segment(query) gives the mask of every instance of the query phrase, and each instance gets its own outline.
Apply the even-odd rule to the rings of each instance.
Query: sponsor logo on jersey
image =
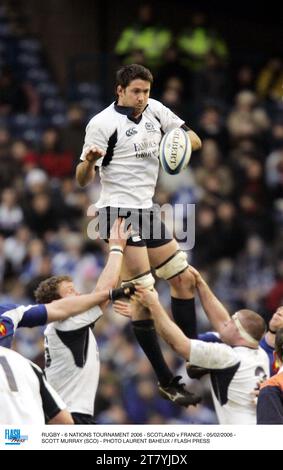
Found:
[[[5,445],[20,445],[29,439],[27,435],[21,435],[21,433],[20,429],[16,428],[17,429],[5,429]]]
[[[132,127],[130,128],[126,131],[126,136],[129,137],[133,135],[137,134],[137,132],[138,132],[136,128]]]
[[[134,143],[134,148],[136,156],[137,159],[146,158],[157,157],[158,155],[158,143],[154,140],[150,141],[146,141],[139,143]]]
[[[2,337],[6,336],[7,332],[6,326],[2,323],[0,321],[0,338],[2,335]]]

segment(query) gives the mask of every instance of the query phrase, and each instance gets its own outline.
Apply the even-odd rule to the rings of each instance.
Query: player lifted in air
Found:
[[[86,129],[85,141],[76,174],[78,183],[83,186],[93,181],[97,167],[99,167],[102,190],[96,205],[99,215],[100,233],[107,221],[107,235],[114,218],[118,216],[130,217],[133,229],[125,250],[122,272],[122,282],[131,281],[149,289],[153,288],[155,280],[151,273],[151,267],[155,269],[155,275],[169,281],[172,301],[172,311],[175,321],[186,335],[195,336],[194,291],[194,277],[189,273],[186,254],[180,250],[177,241],[173,238],[160,219],[161,236],[157,237],[153,235],[152,225],[157,221],[159,214],[154,210],[152,201],[159,171],[159,146],[163,134],[181,126],[189,135],[193,151],[202,147],[199,137],[177,116],[161,103],[149,97],[153,78],[151,72],[141,65],[132,64],[121,68],[117,73],[116,92],[118,100],[91,119]],[[159,390],[162,396],[178,404],[186,406],[197,403],[198,398],[189,392],[179,383],[180,377],[174,377],[163,357],[149,311],[136,301],[132,323],[134,332],[139,343],[150,361],[159,381]],[[146,220],[150,235],[143,238],[141,220]]]

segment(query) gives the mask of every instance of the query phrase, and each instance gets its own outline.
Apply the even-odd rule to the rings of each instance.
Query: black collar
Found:
[[[136,124],[139,124],[142,118],[142,114],[137,118],[136,119],[133,115],[134,108],[132,107],[122,106],[117,104],[117,100],[114,104],[115,111],[121,114],[126,115],[128,119],[132,121]],[[145,109],[146,109],[148,105],[147,105]]]

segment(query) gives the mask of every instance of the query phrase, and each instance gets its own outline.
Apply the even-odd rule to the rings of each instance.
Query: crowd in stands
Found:
[[[199,153],[194,155],[188,168],[176,177],[161,172],[155,199],[158,204],[169,203],[196,204],[196,245],[189,253],[189,261],[203,273],[216,294],[232,312],[241,308],[254,309],[267,319],[283,301],[283,104],[282,96],[283,62],[279,57],[262,57],[262,62],[253,66],[242,63],[234,67],[228,44],[212,26],[206,27],[203,14],[196,13],[192,19],[191,28],[175,38],[168,27],[156,24],[147,5],[140,14],[140,23],[125,29],[117,39],[116,53],[122,63],[137,62],[152,67],[155,77],[153,95],[178,114],[202,138],[203,146]],[[84,189],[77,188],[74,173],[83,142],[85,126],[89,117],[110,103],[102,103],[97,85],[89,83],[74,84],[75,93],[62,95],[50,71],[40,41],[27,35],[21,19],[3,4],[0,8],[0,302],[26,304],[33,303],[33,291],[40,281],[51,275],[68,274],[72,276],[78,289],[84,292],[91,291],[105,263],[106,245],[101,241],[88,239],[87,227],[92,218],[86,215],[88,208],[98,198],[99,180]],[[96,324],[96,334],[102,363],[101,376],[96,405],[97,421],[105,424],[142,423],[216,423],[206,382],[190,384],[204,395],[204,401],[195,408],[181,409],[159,397],[149,364],[137,344],[127,320],[110,312]],[[23,355],[43,365],[43,344],[42,329],[19,329],[14,347]],[[163,344],[168,361],[185,376],[184,364]],[[170,295],[164,283],[160,280],[157,284],[163,305],[169,309]],[[210,329],[202,311],[198,305],[199,330]]]

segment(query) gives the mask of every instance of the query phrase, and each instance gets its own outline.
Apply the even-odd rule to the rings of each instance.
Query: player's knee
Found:
[[[180,250],[178,250],[170,257],[162,263],[162,264],[155,268],[156,274],[157,276],[166,280],[170,280],[177,276],[180,276],[183,272],[187,270],[188,265],[186,253]]]
[[[144,287],[144,288],[152,290],[154,288],[155,280],[153,276],[149,270],[148,272],[140,274],[140,275],[128,280],[123,280],[121,284],[122,286],[122,288],[125,284],[130,282],[131,283]]]
[[[196,285],[196,281],[194,275],[187,269],[182,273],[180,274],[180,278],[183,285],[184,285],[189,289],[195,289]]]
[[[173,295],[183,296],[187,297],[188,293],[190,297],[191,296],[194,296],[196,284],[194,276],[192,275],[188,269],[187,269],[180,274],[169,280],[170,285],[173,290]]]

